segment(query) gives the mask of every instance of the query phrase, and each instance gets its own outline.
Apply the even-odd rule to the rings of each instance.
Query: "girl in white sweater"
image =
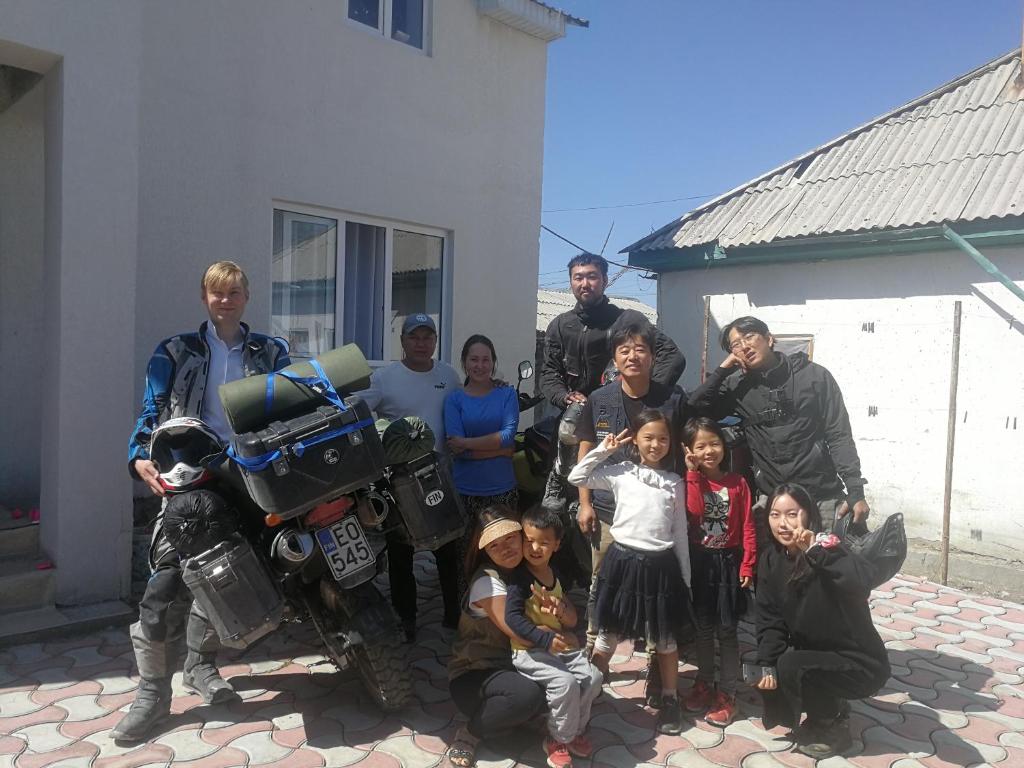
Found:
[[[611,491],[617,503],[610,531],[615,541],[602,563],[596,580],[595,617],[599,632],[594,649],[594,662],[606,664],[621,639],[642,640],[656,651],[663,693],[658,720],[659,733],[678,733],[684,724],[677,694],[678,654],[676,638],[694,631],[689,591],[690,567],[687,528],[685,483],[678,474],[661,468],[671,449],[670,423],[661,411],[647,408],[638,415],[636,437],[627,429],[618,435],[610,435],[575,466],[568,478],[574,485]],[[641,464],[626,461],[601,467],[602,462],[623,446],[634,443]]]

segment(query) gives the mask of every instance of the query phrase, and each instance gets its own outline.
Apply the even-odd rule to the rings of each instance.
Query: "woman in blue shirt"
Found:
[[[462,349],[461,361],[466,377],[463,390],[451,392],[444,401],[444,417],[448,448],[454,456],[453,475],[472,529],[475,525],[479,511],[494,504],[504,504],[513,510],[517,508],[518,496],[512,460],[512,451],[519,418],[518,399],[514,388],[496,383],[494,377],[496,354],[492,342],[485,336],[477,334],[468,338]]]

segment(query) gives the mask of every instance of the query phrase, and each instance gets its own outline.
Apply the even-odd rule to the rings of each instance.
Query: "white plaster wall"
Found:
[[[135,348],[135,270],[137,243],[138,124],[141,8],[128,0],[92,0],[88,3],[0,0],[0,61],[45,73],[45,157],[44,292],[40,295],[42,364],[37,384],[42,403],[41,543],[57,565],[57,603],[81,604],[127,595],[130,575],[131,495],[125,472],[126,434],[134,412]]]
[[[1024,304],[1000,284],[993,282],[965,253],[946,251],[832,262],[737,267],[663,274],[660,281],[659,312],[663,328],[679,343],[690,362],[683,382],[690,390],[699,380],[704,295],[711,296],[709,369],[725,358],[716,341],[721,328],[740,315],[751,314],[764,320],[774,332],[814,335],[814,360],[830,370],[842,388],[866,478],[868,499],[878,514],[904,512],[909,536],[938,541],[941,533],[954,300],[963,302],[955,459],[951,516],[951,543],[960,550],[1015,560],[1024,546],[1024,474],[1018,469],[1024,435]],[[1024,249],[980,248],[1020,285],[1024,285]],[[862,331],[862,324],[874,322],[874,334]],[[868,406],[878,407],[878,416],[868,417]]]
[[[516,361],[532,357],[541,187],[546,49],[542,42],[480,16],[472,0],[433,1],[433,45],[429,56],[347,21],[345,1],[323,0],[298,5],[267,0],[191,4],[146,2],[141,114],[138,322],[135,361],[139,378],[157,340],[195,326],[204,318],[197,287],[202,270],[214,259],[233,258],[247,269],[254,289],[247,319],[256,329],[269,327],[273,201],[286,201],[440,228],[451,232],[454,259],[450,345],[454,357],[469,334],[481,331],[494,339],[506,378],[514,375]]]
[[[256,329],[269,326],[273,201],[289,201],[448,230],[453,248],[451,321],[444,347],[458,349],[469,333],[486,332],[497,344],[503,376],[513,378],[516,362],[533,356],[547,45],[478,14],[474,0],[433,0],[430,56],[348,22],[344,0],[283,3],[272,0],[184,0],[170,4],[161,0],[0,0],[0,61],[46,73],[44,284],[42,366],[43,544],[57,563],[59,603],[83,603],[127,594],[132,491],[126,473],[126,444],[141,398],[144,365],[159,338],[196,326],[204,317],[197,286],[203,269],[214,260],[231,257],[248,269],[254,290],[247,318]]]
[[[6,436],[0,443],[0,504],[27,508],[39,502],[41,413],[42,401],[38,380],[43,364],[42,350],[44,231],[44,126],[45,88],[40,82],[10,108],[0,114],[0,356],[5,374],[0,377],[0,435]]]

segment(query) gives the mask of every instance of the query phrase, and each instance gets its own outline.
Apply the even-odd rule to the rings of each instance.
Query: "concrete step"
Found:
[[[39,524],[29,524],[27,525],[4,527],[0,526],[0,559],[19,558],[35,558],[39,551]]]
[[[11,528],[15,528],[38,524],[38,519],[34,521],[31,518],[32,510],[16,510],[0,505],[0,530]],[[18,516],[15,516],[16,511]]]
[[[90,632],[112,626],[124,626],[134,620],[137,613],[122,601],[110,601],[71,608],[59,608],[50,606],[0,615],[0,648],[31,642],[38,642]]]
[[[54,605],[56,581],[56,572],[54,568],[39,569],[39,565],[45,563],[45,559],[34,557],[13,557],[0,560],[0,615],[5,621],[7,615],[19,611],[43,608]]]

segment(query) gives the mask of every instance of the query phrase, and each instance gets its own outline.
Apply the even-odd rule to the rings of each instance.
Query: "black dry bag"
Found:
[[[873,565],[874,575],[871,585],[873,589],[879,587],[894,576],[903,565],[907,552],[907,540],[902,513],[891,514],[878,528],[868,531],[865,526],[852,523],[852,512],[838,519],[833,531],[843,542],[849,550],[859,555]]]

